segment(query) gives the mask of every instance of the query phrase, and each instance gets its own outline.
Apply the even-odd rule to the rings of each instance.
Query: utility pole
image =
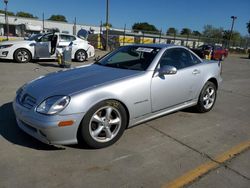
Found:
[[[229,39],[228,48],[230,47],[230,44],[232,36],[234,25],[234,23],[237,18],[236,16],[231,16],[232,22],[230,33],[230,35]]]
[[[43,21],[42,19],[43,30],[43,33],[45,33],[44,18],[44,11],[42,17]]]
[[[108,36],[109,32],[109,0],[106,0],[106,45],[105,49],[107,52],[108,48],[108,38],[109,34]]]
[[[73,35],[76,35],[76,16],[74,19],[73,31]]]
[[[8,19],[7,8],[8,0],[4,0],[5,6],[6,4],[5,9],[5,20],[7,32],[7,40],[9,40],[9,26]]]

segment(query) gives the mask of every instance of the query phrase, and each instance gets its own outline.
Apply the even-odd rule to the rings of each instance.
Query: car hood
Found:
[[[4,45],[15,44],[13,45],[18,44],[29,44],[34,43],[34,41],[22,40],[13,40],[9,41],[6,41],[0,42],[0,45]]]
[[[107,67],[99,65],[92,64],[92,65],[82,67],[74,68],[69,70],[52,73],[49,74],[36,79],[27,84],[25,88],[25,92],[38,99],[44,100],[43,99],[51,96],[60,95],[72,95],[75,93],[105,84],[109,83],[135,75],[141,74],[143,72],[132,70],[122,69]]]

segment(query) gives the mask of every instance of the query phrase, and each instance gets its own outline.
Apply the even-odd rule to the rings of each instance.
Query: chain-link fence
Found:
[[[174,34],[168,35],[162,32],[135,31],[129,31],[125,29],[121,30],[110,29],[109,32],[108,48],[112,50],[120,46],[132,44],[144,44],[153,43],[172,44],[185,46],[191,48],[196,48],[201,45],[205,44],[209,44],[218,45],[227,48],[231,51],[235,51],[244,53],[250,46],[250,38],[246,37],[239,40],[231,40],[231,41],[221,38],[213,38],[201,36],[187,35],[178,35]],[[89,41],[97,48],[101,49],[105,49],[106,41],[106,31],[102,31],[102,34],[94,34],[89,37]]]

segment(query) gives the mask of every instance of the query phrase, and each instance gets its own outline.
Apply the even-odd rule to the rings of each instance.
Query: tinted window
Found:
[[[194,55],[195,54],[190,53],[192,58],[193,64],[197,64],[201,63],[201,60]]]
[[[186,67],[194,65],[193,64],[193,58],[192,60],[190,52],[185,49],[181,48],[174,48],[166,50],[166,51],[162,57],[159,64],[162,66],[167,65],[176,67],[177,69],[181,69]]]

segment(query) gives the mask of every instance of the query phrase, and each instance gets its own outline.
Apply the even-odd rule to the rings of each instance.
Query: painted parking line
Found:
[[[214,161],[210,161],[205,163],[190,171],[186,173],[180,177],[174,180],[163,185],[162,188],[177,188],[182,187],[196,180],[203,175],[207,174],[207,173],[221,165],[221,163],[225,163],[227,161],[231,159],[235,156],[246,150],[250,148],[250,141],[245,141],[247,142],[240,143],[240,144],[221,154],[214,158]]]

